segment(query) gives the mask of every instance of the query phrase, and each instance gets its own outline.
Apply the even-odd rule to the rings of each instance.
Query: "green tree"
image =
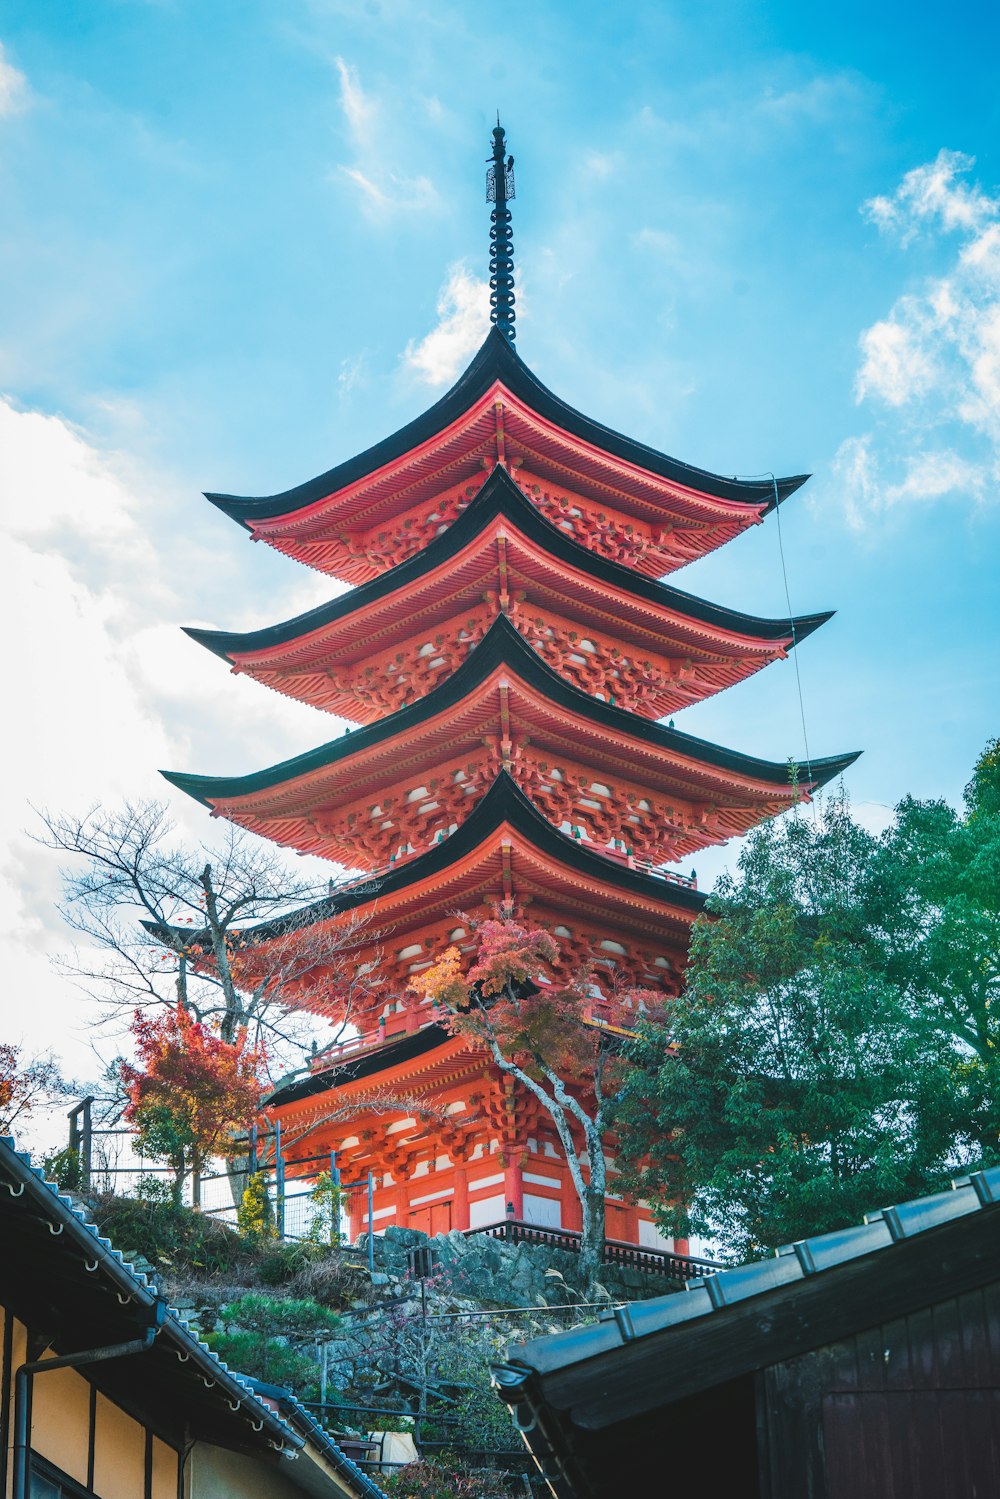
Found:
[[[921,801],[908,797],[901,802],[880,849],[886,882],[905,892],[906,937],[897,954],[897,974],[917,998],[923,1015],[942,1039],[956,1043],[969,1129],[985,1156],[994,1154],[1000,1134],[1000,740],[989,741],[966,788],[964,815],[943,801]]]
[[[943,865],[932,895],[922,893],[921,861],[969,826],[941,804],[903,804],[892,829],[879,839],[854,822],[845,799],[832,799],[816,820],[801,815],[757,829],[741,852],[737,876],[722,878],[693,934],[685,992],[674,1008],[666,1047],[662,1028],[643,1028],[630,1049],[631,1073],[617,1125],[634,1187],[653,1199],[667,1229],[709,1235],[742,1256],[859,1220],[865,1211],[941,1186],[951,1169],[996,1147],[996,1134],[976,1127],[988,1089],[975,1062],[972,1031],[940,984],[944,963],[932,953],[934,933],[947,924],[943,894],[961,861],[957,852]],[[958,968],[968,936],[956,915],[938,943]],[[982,915],[971,916],[968,901],[960,914],[977,928]],[[967,849],[964,868],[977,862]]]

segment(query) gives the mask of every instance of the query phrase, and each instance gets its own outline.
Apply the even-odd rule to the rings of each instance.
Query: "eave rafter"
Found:
[[[649,959],[653,977],[672,979],[681,964],[691,923],[702,909],[703,899],[686,881],[650,874],[626,858],[604,857],[553,828],[503,771],[490,790],[450,840],[371,880],[362,881],[297,914],[296,924],[310,927],[340,921],[359,908],[372,911],[373,929],[356,940],[356,961],[377,963],[388,982],[403,992],[408,977],[432,959],[427,943],[456,927],[455,912],[490,913],[507,897],[522,909],[532,905],[557,927],[564,926],[575,941],[611,941],[636,950],[636,961]],[[337,998],[324,993],[320,973],[303,982],[300,1002],[319,1013],[337,1014]],[[264,923],[243,933],[243,962],[249,967],[253,947],[267,948],[273,925]],[[272,930],[284,940],[289,930],[287,920]],[[197,943],[199,935],[185,928],[185,942]]]

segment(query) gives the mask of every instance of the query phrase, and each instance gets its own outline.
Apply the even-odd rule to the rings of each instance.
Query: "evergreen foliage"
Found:
[[[829,799],[816,821],[804,814],[758,829],[745,844],[736,876],[722,879],[694,930],[685,992],[670,1017],[668,1046],[661,1028],[643,1027],[630,1049],[631,1075],[617,1122],[632,1187],[656,1200],[661,1223],[671,1232],[719,1236],[729,1252],[750,1257],[790,1240],[857,1222],[866,1211],[943,1186],[957,1169],[1000,1158],[1000,757],[995,740],[979,759],[962,815],[945,803],[904,799],[885,833],[876,837],[854,821],[845,799]]]

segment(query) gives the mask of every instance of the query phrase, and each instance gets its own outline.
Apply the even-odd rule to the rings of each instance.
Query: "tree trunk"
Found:
[[[594,1287],[600,1280],[602,1270],[605,1233],[605,1201],[603,1192],[596,1192],[588,1187],[584,1194],[581,1205],[583,1227],[580,1254],[580,1266],[581,1274],[590,1298]]]
[[[603,1118],[599,1115],[596,1120],[588,1120],[584,1127],[589,1174],[589,1179],[581,1195],[582,1218],[581,1261],[589,1293],[594,1284],[599,1281],[603,1264],[605,1233],[607,1173],[603,1144]]]
[[[186,1171],[184,1157],[173,1157],[169,1162],[174,1174],[171,1186],[171,1199],[174,1207],[181,1207],[183,1203],[183,1187]]]

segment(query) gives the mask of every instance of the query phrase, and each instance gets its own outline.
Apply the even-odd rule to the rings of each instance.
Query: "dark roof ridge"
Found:
[[[462,514],[425,548],[375,578],[289,620],[247,632],[227,632],[185,626],[185,634],[224,659],[231,659],[230,651],[262,649],[288,643],[339,619],[347,618],[373,600],[387,596],[451,557],[501,514],[561,560],[627,594],[717,628],[771,640],[791,633],[796,645],[833,616],[834,610],[779,620],[754,616],[716,604],[605,558],[571,538],[533,506],[506,471],[497,466]]]
[[[718,498],[773,508],[800,487],[810,476],[742,480],[727,477],[687,464],[583,415],[547,389],[498,330],[492,328],[475,356],[453,386],[426,411],[368,449],[311,480],[270,496],[238,496],[207,491],[206,498],[248,530],[250,521],[289,514],[357,481],[422,443],[456,419],[499,378],[542,417],[608,453],[656,475]]]
[[[765,761],[706,741],[595,698],[565,680],[529,645],[506,617],[500,614],[452,674],[417,701],[309,751],[256,772],[237,777],[211,777],[161,771],[166,780],[207,806],[211,795],[222,797],[250,794],[326,766],[364,747],[376,744],[427,719],[458,701],[500,663],[519,668],[527,681],[533,680],[547,697],[619,734],[640,739],[696,761],[779,784],[788,782],[788,762]],[[856,760],[861,751],[811,761],[812,786],[823,785]]]

